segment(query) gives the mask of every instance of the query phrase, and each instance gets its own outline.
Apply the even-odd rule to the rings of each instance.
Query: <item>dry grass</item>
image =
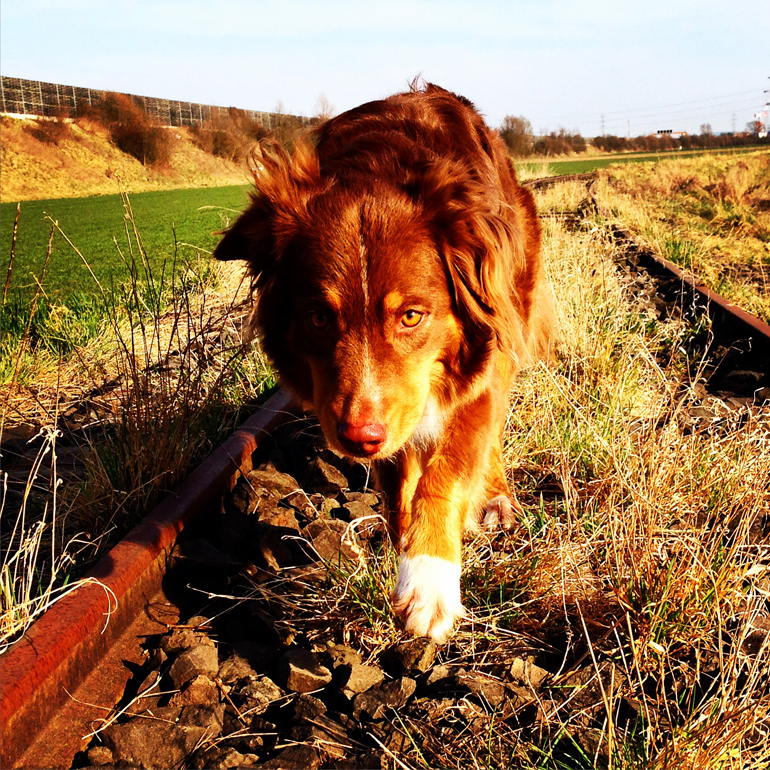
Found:
[[[540,158],[535,158],[526,160],[519,160],[516,164],[516,173],[517,177],[520,182],[552,176],[554,173],[549,162]]]
[[[715,398],[708,402],[722,417],[698,417],[700,362],[685,359],[683,344],[691,330],[680,321],[661,322],[638,307],[614,263],[613,245],[595,220],[574,233],[558,218],[545,218],[545,248],[562,337],[554,361],[524,373],[513,394],[506,439],[507,463],[527,516],[511,534],[481,535],[465,545],[463,596],[470,615],[440,654],[439,663],[496,677],[516,658],[531,656],[552,674],[545,684],[518,692],[524,702],[510,711],[474,700],[419,700],[389,718],[404,739],[392,767],[659,768],[765,768],[770,752],[770,417],[767,406],[732,409]],[[255,595],[270,604],[288,635],[297,630],[321,648],[330,640],[354,644],[369,661],[403,637],[389,611],[387,597],[395,579],[394,553],[386,548],[328,571],[308,567],[254,586]],[[572,211],[580,204],[579,188],[571,183],[541,194],[543,210]]]
[[[700,278],[712,289],[766,321],[770,321],[770,152],[764,150],[742,155],[706,155],[695,158],[663,161],[654,165],[630,164],[613,168],[603,175],[598,186],[598,198],[612,213],[656,251]]]
[[[3,138],[0,160],[0,171],[3,180],[1,196],[3,202],[19,201],[119,193],[118,177],[133,193],[150,190],[247,184],[250,178],[245,165],[214,157],[196,146],[188,128],[168,129],[172,143],[172,153],[168,168],[148,170],[136,159],[122,152],[110,143],[107,129],[96,122],[84,119],[72,124],[56,145],[42,139],[29,129],[35,122],[2,116],[0,120]]]
[[[3,548],[3,561],[0,570],[0,652],[4,652],[13,640],[25,632],[33,620],[66,594],[92,580],[86,579],[62,585],[61,578],[76,561],[81,552],[95,545],[91,539],[76,535],[62,545],[62,525],[58,519],[58,492],[59,482],[56,470],[56,442],[59,431],[43,430],[44,437],[21,495],[18,515],[14,518],[12,531],[3,537],[12,548]],[[41,481],[51,490],[44,502],[42,511],[33,511],[34,489]],[[8,493],[8,478],[4,473],[0,513],[4,510]]]
[[[768,618],[770,475],[770,416],[767,408],[723,409],[724,418],[702,421],[688,411],[700,402],[685,371],[698,372],[698,362],[678,360],[674,352],[689,331],[678,323],[662,324],[638,311],[615,273],[610,249],[597,229],[579,235],[567,233],[558,222],[550,222],[546,244],[562,337],[557,368],[538,369],[521,379],[511,415],[509,449],[515,477],[527,474],[535,501],[541,478],[554,478],[562,493],[553,500],[553,513],[538,535],[545,553],[567,540],[582,556],[612,614],[607,620],[582,628],[593,660],[613,663],[620,694],[603,693],[605,716],[602,729],[609,760],[615,747],[628,745],[628,737],[613,733],[613,711],[619,697],[634,698],[644,711],[643,767],[761,767],[770,753],[769,640],[756,634],[758,618]],[[559,599],[565,602],[572,591],[566,587]]]
[[[581,207],[586,202],[585,183],[578,181],[567,181],[541,189],[537,193],[538,207],[541,212],[551,218],[561,215],[570,217],[575,215]]]
[[[254,404],[274,381],[259,350],[245,354],[242,323],[249,306],[249,286],[243,283],[242,270],[209,262],[169,266],[164,276],[153,275],[128,198],[124,197],[127,239],[119,248],[133,278],[121,289],[108,294],[94,277],[94,293],[101,297],[104,320],[100,334],[83,347],[72,343],[70,355],[56,357],[24,335],[3,347],[2,369],[9,376],[3,388],[0,437],[17,425],[35,425],[46,438],[37,457],[3,469],[2,536],[1,638],[5,645],[18,635],[92,561],[125,533],[158,498],[180,481],[192,464],[207,454],[242,418],[242,407]],[[74,424],[84,427],[69,434],[66,450],[82,459],[80,471],[63,475],[56,464],[62,442],[61,429]],[[56,223],[51,226],[67,239]]]

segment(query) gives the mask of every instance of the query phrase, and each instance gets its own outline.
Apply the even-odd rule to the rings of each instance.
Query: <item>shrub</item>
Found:
[[[283,113],[281,104],[279,103],[272,117],[273,122],[272,129],[267,134],[289,150],[293,150],[295,141],[304,131],[304,125],[302,120],[296,116]],[[311,121],[310,125],[317,125],[323,121],[319,118]]]
[[[630,151],[641,151],[656,152],[677,149],[717,148],[752,145],[770,143],[770,138],[759,139],[751,134],[723,134],[717,135],[708,132],[698,135],[685,135],[675,138],[670,135],[646,135],[629,138],[610,135],[606,135],[595,137],[592,142],[595,147],[607,152]]]
[[[95,119],[109,129],[112,141],[122,151],[134,157],[146,166],[160,166],[169,162],[171,155],[171,141],[167,132],[161,127],[153,123],[142,107],[126,94],[108,93],[105,97],[86,109],[80,111],[79,116]]]
[[[194,141],[199,148],[213,155],[238,163],[245,159],[255,144],[267,137],[271,137],[290,150],[297,136],[304,128],[302,120],[292,115],[277,113],[272,114],[272,129],[268,130],[262,123],[251,117],[243,110],[231,107],[227,111],[227,115],[220,115],[202,124],[192,126],[190,130]],[[310,121],[311,126],[321,122],[321,117]]]
[[[517,117],[508,115],[504,119],[503,124],[499,130],[501,136],[509,151],[513,156],[522,157],[528,157],[532,152],[534,137],[532,127],[530,122],[522,116]]]
[[[225,117],[221,115],[203,124],[192,126],[190,130],[194,141],[199,148],[211,154],[237,163],[245,159],[254,144],[267,135],[267,130],[256,120],[248,116],[245,111],[234,108],[229,108]]]
[[[566,129],[562,128],[557,132],[552,132],[545,136],[540,137],[534,144],[534,150],[536,154],[549,156],[556,155],[570,154],[574,152],[583,152],[586,148],[586,144],[585,140],[579,132],[569,133]]]
[[[51,146],[58,146],[60,141],[69,137],[71,133],[69,124],[60,119],[40,119],[32,121],[24,125],[24,130],[30,134],[36,139],[42,143]]]

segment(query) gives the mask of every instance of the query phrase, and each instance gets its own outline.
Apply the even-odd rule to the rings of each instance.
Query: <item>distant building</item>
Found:
[[[759,138],[765,138],[768,134],[768,127],[770,112],[770,105],[766,105],[764,110],[763,110],[754,114],[756,129],[757,127],[757,134]]]
[[[686,131],[675,131],[671,129],[666,129],[657,131],[655,135],[658,139],[664,136],[669,136],[674,139],[678,139],[688,135]]]

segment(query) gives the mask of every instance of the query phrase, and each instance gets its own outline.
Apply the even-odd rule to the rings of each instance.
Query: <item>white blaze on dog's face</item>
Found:
[[[446,368],[456,360],[462,330],[452,311],[452,302],[442,261],[428,233],[419,226],[413,204],[405,197],[381,191],[375,196],[365,196],[352,203],[340,200],[334,216],[324,215],[337,226],[320,231],[300,232],[285,252],[287,274],[293,277],[288,299],[291,306],[291,321],[284,337],[288,350],[306,365],[294,367],[288,383],[314,408],[331,447],[347,455],[379,459],[397,452],[411,437],[428,411],[437,420],[440,394],[434,393],[434,383],[443,382]],[[334,206],[335,200],[318,202]]]

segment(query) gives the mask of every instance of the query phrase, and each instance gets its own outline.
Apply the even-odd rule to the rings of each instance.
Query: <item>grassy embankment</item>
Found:
[[[632,165],[614,167],[601,176],[597,191],[598,197],[611,213],[640,239],[666,258],[697,276],[710,288],[770,324],[770,151],[762,150],[739,156],[720,154],[662,161],[651,167]]]
[[[244,163],[216,157],[197,146],[190,130],[185,128],[168,129],[168,158],[161,165],[149,166],[117,147],[108,126],[95,118],[80,118],[72,123],[24,120],[1,116],[0,121],[3,141],[0,150],[1,197],[3,202],[11,202],[114,194],[118,192],[118,179],[133,193],[157,190],[211,187],[248,183],[248,174]]]

